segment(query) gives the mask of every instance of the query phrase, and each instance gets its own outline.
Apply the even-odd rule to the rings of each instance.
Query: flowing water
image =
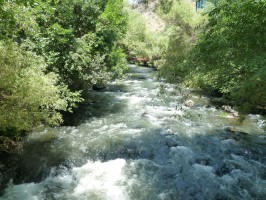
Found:
[[[82,122],[75,126],[50,128],[30,134],[24,150],[17,158],[16,165],[4,172],[13,176],[5,186],[2,191],[0,199],[21,200],[110,200],[140,200],[209,199],[240,199],[266,199],[266,138],[265,123],[262,117],[258,115],[249,115],[242,125],[235,120],[225,118],[224,112],[208,104],[208,97],[194,95],[192,91],[154,79],[155,72],[148,68],[130,66],[129,77],[123,81],[112,82],[104,91],[94,91],[91,98],[93,102],[84,109]],[[196,104],[191,107],[184,105],[187,99],[193,100]],[[228,131],[231,129],[241,129],[237,131]]]

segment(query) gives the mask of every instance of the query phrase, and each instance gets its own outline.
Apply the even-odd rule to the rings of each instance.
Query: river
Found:
[[[219,200],[232,199],[236,200],[255,199],[266,199],[266,137],[265,120],[259,115],[248,115],[246,120],[241,124],[235,119],[228,119],[223,111],[209,104],[209,99],[192,91],[169,84],[155,78],[156,73],[152,69],[130,65],[127,79],[110,83],[105,90],[92,92],[91,103],[85,108],[81,118],[73,119],[77,121],[76,126],[66,126],[46,129],[29,134],[24,150],[16,159],[16,165],[5,172],[12,175],[2,190],[0,199],[15,200],[161,200]],[[189,98],[196,103],[191,107],[184,104]],[[233,129],[238,131],[229,131]]]

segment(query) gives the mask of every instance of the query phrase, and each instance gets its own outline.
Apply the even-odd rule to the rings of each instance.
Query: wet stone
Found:
[[[140,156],[138,151],[136,147],[125,147],[121,149],[120,148],[119,153],[123,156],[121,157],[130,158],[133,159],[131,158],[136,158]]]
[[[207,166],[212,164],[212,162],[210,158],[198,158],[200,159],[196,159],[196,163],[200,164],[201,165]]]
[[[184,102],[185,106],[189,107],[193,107],[195,104],[196,103],[192,100],[187,100],[186,102],[185,100],[185,104]]]
[[[234,127],[227,127],[226,126],[225,131],[232,133],[234,133],[243,135],[247,135],[249,134],[245,132],[240,129],[238,129]]]
[[[213,166],[214,173],[218,176],[221,177],[226,174],[228,174],[234,169],[231,166],[224,162],[217,162],[219,163],[215,163]]]
[[[178,142],[171,140],[170,141],[166,141],[166,145],[171,148],[172,147],[177,147],[179,145]]]
[[[232,114],[232,116],[230,117],[234,118],[239,116],[238,112],[234,110],[231,106],[225,105],[224,106],[223,104],[222,109],[228,113]]]

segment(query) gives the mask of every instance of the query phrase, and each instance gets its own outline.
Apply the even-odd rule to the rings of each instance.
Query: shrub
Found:
[[[44,74],[45,66],[43,59],[31,52],[24,50],[14,43],[4,44],[0,42],[0,127],[3,132],[7,131],[11,129],[19,132],[23,130],[28,131],[41,123],[45,123],[51,125],[56,125],[62,122],[62,117],[59,111],[71,110],[75,103],[81,100],[79,97],[79,93],[71,93],[65,85],[58,84],[58,78],[56,74],[52,73]]]

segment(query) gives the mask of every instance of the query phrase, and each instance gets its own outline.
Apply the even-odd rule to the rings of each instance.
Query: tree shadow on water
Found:
[[[121,112],[125,106],[123,102],[117,98],[127,91],[125,85],[119,84],[121,85],[109,85],[105,88],[100,90],[93,90],[88,92],[85,96],[85,101],[79,104],[77,108],[73,109],[73,113],[63,113],[64,118],[64,122],[63,125],[66,126],[77,126],[83,123],[93,117],[100,118],[98,117],[103,117],[107,115],[119,112]]]

